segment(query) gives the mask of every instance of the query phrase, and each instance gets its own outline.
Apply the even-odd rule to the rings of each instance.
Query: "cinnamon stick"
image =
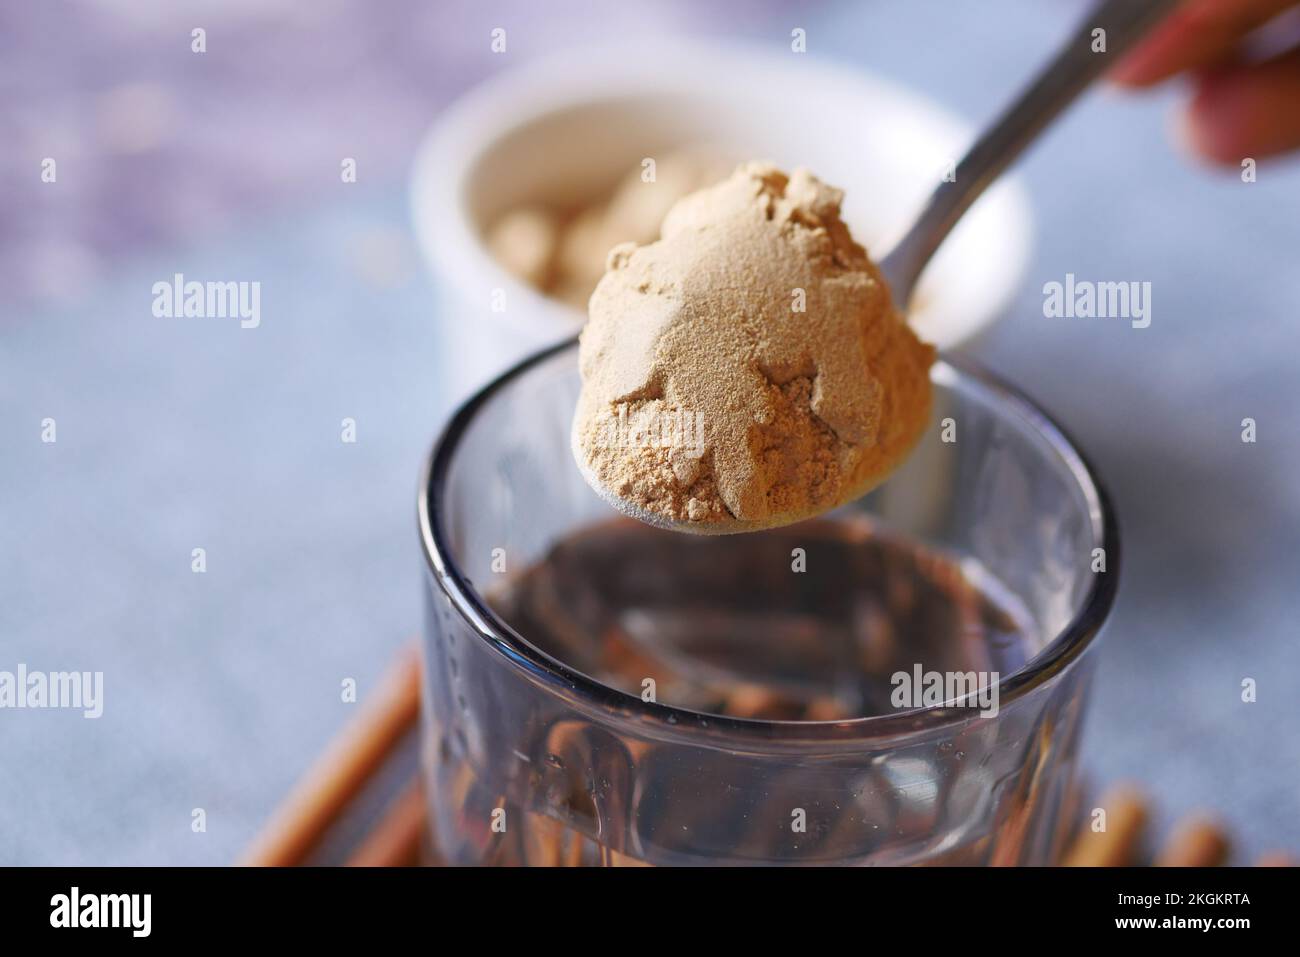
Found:
[[[418,649],[413,646],[405,650],[375,690],[367,698],[360,713],[328,747],[290,793],[239,862],[247,866],[292,866],[301,864],[416,721],[419,708],[420,671]]]
[[[348,867],[408,867],[420,864],[420,848],[426,814],[423,788],[418,779],[396,799],[380,821],[370,832],[348,861]]]
[[[1155,866],[1166,867],[1191,867],[1222,866],[1227,859],[1230,849],[1227,837],[1214,820],[1205,814],[1196,814],[1183,819],[1175,828],[1172,834],[1155,859]]]
[[[1098,806],[1106,811],[1106,830],[1093,831],[1090,820],[1063,859],[1063,866],[1096,866],[1104,867],[1125,866],[1133,863],[1139,849],[1142,831],[1147,820],[1147,808],[1144,796],[1133,785],[1117,785],[1104,795]]]
[[[1255,866],[1262,867],[1292,867],[1297,866],[1296,859],[1284,851],[1270,851],[1260,856],[1255,862]]]

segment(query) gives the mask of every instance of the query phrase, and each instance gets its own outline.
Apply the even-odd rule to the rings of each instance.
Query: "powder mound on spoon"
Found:
[[[840,218],[842,193],[800,168],[788,176],[770,164],[749,162],[722,183],[682,198],[667,215],[657,243],[615,246],[589,305],[589,320],[579,340],[582,386],[572,430],[572,451],[587,481],[618,508],[644,520],[702,534],[754,530],[799,521],[855,498],[883,480],[909,452],[930,419],[932,347],[919,341],[896,309],[881,274]]]

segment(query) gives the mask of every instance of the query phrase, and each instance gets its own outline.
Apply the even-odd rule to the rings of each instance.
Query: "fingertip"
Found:
[[[1176,113],[1173,136],[1176,143],[1186,152],[1198,158],[1217,165],[1235,164],[1239,160],[1238,151],[1234,147],[1233,138],[1225,128],[1221,118],[1212,111],[1198,106],[1194,99]]]
[[[1112,67],[1105,75],[1108,81],[1118,86],[1130,89],[1143,89],[1151,87],[1171,77],[1173,73],[1168,67],[1160,50],[1144,46],[1133,50]]]
[[[1208,74],[1198,78],[1191,98],[1180,114],[1176,136],[1187,149],[1200,158],[1219,165],[1237,165],[1248,150],[1239,104],[1234,103],[1230,85],[1220,76]]]
[[[1186,109],[1186,133],[1189,143],[1197,154],[1217,163],[1236,165],[1246,158],[1272,156],[1300,148],[1300,50],[1264,62],[1224,68],[1206,72],[1197,77],[1192,97]]]
[[[1197,54],[1198,49],[1197,36],[1184,17],[1175,12],[1160,24],[1123,56],[1108,72],[1108,78],[1121,86],[1132,88],[1150,87],[1174,75],[1189,66]]]
[[[1139,47],[1123,58],[1106,73],[1106,81],[1123,88],[1134,89],[1148,88],[1164,78],[1168,75],[1160,69],[1161,64],[1144,48]]]

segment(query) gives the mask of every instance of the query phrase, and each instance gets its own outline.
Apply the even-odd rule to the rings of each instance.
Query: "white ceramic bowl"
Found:
[[[844,214],[856,237],[876,256],[888,250],[948,166],[971,140],[972,130],[923,97],[851,66],[778,50],[723,44],[660,40],[651,45],[566,53],[505,70],[466,95],[439,120],[419,150],[413,173],[413,213],[416,235],[438,283],[443,373],[451,392],[461,395],[524,355],[576,332],[585,318],[579,310],[540,294],[496,264],[483,242],[484,228],[507,209],[534,201],[574,206],[603,197],[645,157],[662,156],[675,147],[703,142],[741,158],[768,158],[787,168],[801,165],[846,191]],[[1032,229],[1028,203],[1021,184],[1009,177],[980,198],[922,276],[911,320],[921,335],[941,348],[956,346],[987,326],[1003,311],[1026,270]],[[495,290],[504,291],[505,311],[492,310]]]

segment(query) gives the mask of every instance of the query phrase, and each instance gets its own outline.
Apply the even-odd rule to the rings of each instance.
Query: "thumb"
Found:
[[[1237,165],[1246,157],[1264,157],[1300,148],[1300,53],[1299,49],[1266,61],[1253,64],[1238,64],[1206,72],[1198,77],[1194,95],[1183,116],[1185,138],[1194,152],[1215,162]]]

